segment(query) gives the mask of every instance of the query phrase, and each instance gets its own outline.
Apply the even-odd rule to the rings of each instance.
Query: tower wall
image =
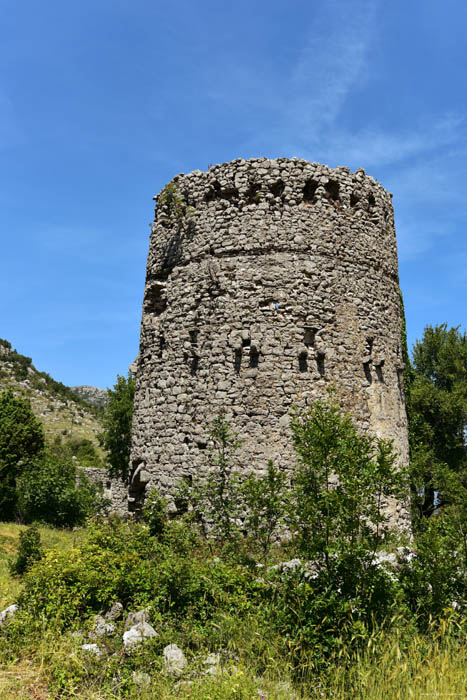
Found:
[[[164,493],[182,479],[206,469],[207,425],[223,410],[243,443],[237,454],[238,468],[246,473],[265,470],[269,459],[291,469],[294,463],[287,417],[292,404],[302,406],[334,387],[341,406],[352,414],[359,428],[393,441],[402,463],[408,460],[407,422],[403,391],[403,364],[401,350],[401,319],[396,242],[391,197],[380,184],[362,170],[337,169],[296,159],[240,160],[174,178],[175,198],[164,189],[156,200],[156,213],[150,241],[137,373],[133,434],[131,497],[140,499],[145,489],[158,488]],[[407,517],[401,504],[389,504],[395,520]]]

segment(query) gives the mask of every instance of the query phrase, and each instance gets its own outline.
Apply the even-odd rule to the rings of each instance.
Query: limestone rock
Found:
[[[102,652],[98,645],[94,643],[87,643],[82,645],[81,644],[81,649],[84,651],[94,655],[99,658],[102,654]]]
[[[181,674],[187,666],[187,660],[182,650],[175,644],[170,644],[164,648],[163,653],[165,669],[170,673],[175,674]]]
[[[149,621],[150,617],[150,606],[135,612],[129,613],[125,621],[125,628],[129,629],[133,626],[140,623],[145,623]]]
[[[6,621],[14,616],[17,612],[19,608],[17,604],[13,604],[8,607],[2,611],[0,613],[0,626],[6,623]]]
[[[139,645],[145,641],[158,636],[158,635],[154,628],[146,622],[139,622],[123,633],[123,644],[124,648],[127,652],[131,652]]]

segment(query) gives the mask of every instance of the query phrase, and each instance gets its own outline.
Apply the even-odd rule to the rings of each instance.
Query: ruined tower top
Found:
[[[346,167],[333,168],[297,159],[243,159],[177,177],[156,197],[156,214],[151,236],[143,309],[134,416],[132,463],[132,495],[138,500],[147,488],[166,489],[203,468],[207,425],[220,411],[225,411],[242,440],[237,463],[245,472],[266,469],[269,458],[292,469],[293,459],[288,428],[288,414],[291,404],[301,405],[323,395],[332,384],[343,407],[351,412],[360,428],[393,440],[403,462],[407,459],[407,425],[402,384],[401,323],[396,244],[391,196],[361,169],[352,174]],[[395,516],[403,510],[395,504]]]

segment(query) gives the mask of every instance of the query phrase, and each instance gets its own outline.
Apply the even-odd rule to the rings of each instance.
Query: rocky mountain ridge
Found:
[[[94,387],[85,387],[86,392],[74,392],[81,387],[70,388],[52,378],[48,373],[37,370],[32,363],[32,359],[17,352],[8,340],[0,339],[0,391],[11,388],[16,395],[22,396],[30,400],[33,411],[43,424],[47,441],[52,442],[55,438],[74,439],[86,438],[92,441],[102,456],[97,437],[101,431],[102,401],[100,407],[88,397],[101,397],[105,392]]]

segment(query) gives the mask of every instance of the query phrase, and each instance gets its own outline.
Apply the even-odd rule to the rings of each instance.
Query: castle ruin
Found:
[[[206,469],[207,426],[221,412],[225,412],[242,442],[237,455],[239,469],[245,472],[266,470],[269,459],[286,468],[293,468],[294,460],[288,424],[290,408],[324,396],[331,385],[339,402],[362,430],[393,440],[401,463],[408,461],[407,420],[404,401],[401,341],[401,308],[395,231],[391,195],[361,168],[352,174],[347,167],[332,168],[298,159],[262,159],[238,160],[178,177],[156,197],[156,213],[150,241],[137,370],[134,412],[130,508],[142,500],[145,492],[155,487],[165,494],[181,480]],[[395,521],[407,518],[403,503],[387,505]]]

